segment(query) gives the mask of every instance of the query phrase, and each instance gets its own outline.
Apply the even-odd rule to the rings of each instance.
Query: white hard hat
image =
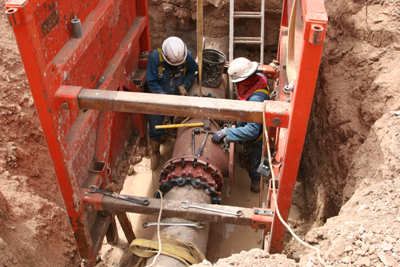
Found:
[[[240,57],[234,60],[229,64],[228,73],[230,76],[232,84],[233,83],[239,82],[244,80],[250,76],[255,73],[258,67],[258,63],[256,62],[252,62],[244,57]]]
[[[162,53],[163,57],[168,64],[175,66],[177,66],[181,64],[185,61],[187,54],[187,49],[185,44],[180,38],[176,37],[170,37],[165,40],[164,41],[162,45]]]

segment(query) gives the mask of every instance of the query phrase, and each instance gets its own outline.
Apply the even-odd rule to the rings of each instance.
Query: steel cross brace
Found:
[[[69,86],[61,86],[56,94],[56,100],[60,109],[79,108],[85,110],[100,110],[132,113],[153,114],[176,116],[208,118],[227,120],[263,123],[263,103],[233,100],[192,97],[186,97],[171,95],[117,91],[87,89]],[[269,127],[278,127],[285,128],[288,126],[290,107],[290,103],[275,101],[266,101],[266,125]]]
[[[247,208],[221,205],[203,204],[201,205],[205,207],[215,208],[223,210],[236,212],[240,209],[244,214],[240,217],[222,213],[213,212],[205,210],[195,209],[183,209],[181,201],[165,200],[164,198],[163,203],[163,216],[168,217],[176,217],[185,219],[215,222],[220,222],[248,226],[250,226],[255,229],[269,230],[273,219],[274,210],[257,208]],[[145,206],[139,205],[105,195],[94,193],[89,193],[87,189],[81,189],[81,197],[82,201],[86,207],[90,207],[94,210],[101,211],[126,212],[145,214],[157,215],[159,212],[161,200],[156,198],[150,198],[134,196],[135,199],[142,200],[149,200],[149,205]],[[267,215],[262,215],[259,211],[263,211]]]

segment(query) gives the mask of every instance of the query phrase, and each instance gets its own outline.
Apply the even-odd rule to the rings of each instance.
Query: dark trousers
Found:
[[[166,116],[162,115],[148,115],[149,127],[149,133],[150,139],[156,139],[161,137],[165,134],[165,130],[163,129],[155,129],[155,126],[158,125],[163,125],[164,117]],[[171,122],[172,124],[174,118],[172,115],[171,118]]]
[[[261,162],[262,151],[262,147],[260,146],[253,146],[247,143],[242,147],[244,148],[243,155],[245,157],[249,159],[249,166],[246,166],[246,168],[250,178],[253,180],[257,180],[257,181],[261,180],[261,176],[257,171],[258,168]]]

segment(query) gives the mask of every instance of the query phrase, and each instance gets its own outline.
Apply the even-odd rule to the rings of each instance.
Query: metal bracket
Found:
[[[252,228],[254,229],[258,229],[267,230],[271,229],[272,222],[275,214],[274,210],[258,208],[253,208]]]

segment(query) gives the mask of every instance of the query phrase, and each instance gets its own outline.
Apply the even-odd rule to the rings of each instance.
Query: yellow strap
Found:
[[[261,133],[258,138],[254,141],[251,143],[255,143],[254,144],[258,142],[262,139],[263,135],[263,133]]]
[[[161,48],[156,49],[158,50],[159,58],[159,62],[164,62],[164,59],[162,55],[162,51]]]
[[[162,55],[162,51],[161,48],[158,48],[159,59],[159,63],[161,63],[164,62],[164,59]],[[158,73],[161,74],[163,73],[164,68],[159,64],[158,70]]]
[[[260,89],[256,90],[253,94],[258,92],[262,92],[266,94],[270,97],[271,92],[270,94],[269,89],[270,91],[268,84],[267,86],[268,90],[264,89]]]
[[[169,256],[177,259],[182,262],[187,266],[188,266],[202,262],[205,257],[194,245],[190,243],[186,243],[175,236],[166,234],[161,237],[162,247],[161,254]],[[132,253],[140,257],[144,258],[148,258],[156,255],[159,249],[158,241],[142,239],[136,239],[130,244],[130,249]],[[146,249],[153,249],[151,250],[144,250]],[[145,249],[138,248],[140,247]]]

